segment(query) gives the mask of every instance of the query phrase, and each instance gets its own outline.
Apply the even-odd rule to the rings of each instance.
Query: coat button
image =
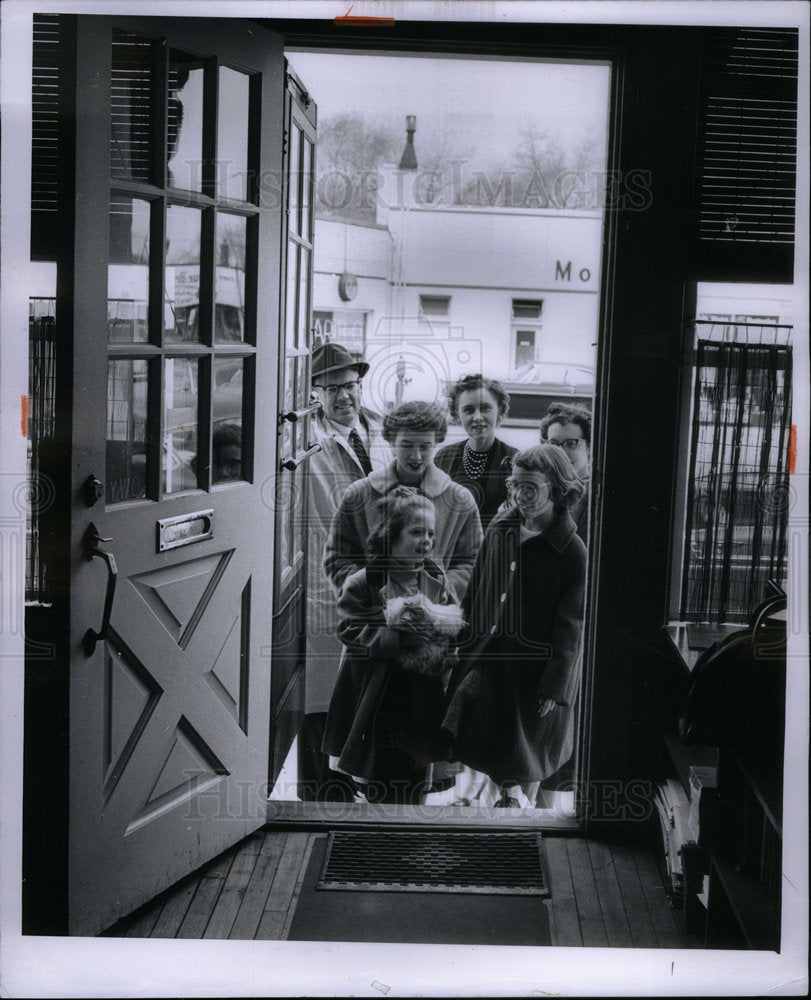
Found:
[[[504,603],[506,600],[507,596],[506,591],[504,594],[503,592],[500,598],[501,603]]]
[[[510,572],[515,572],[516,568],[516,563],[514,560],[510,565],[509,570],[510,568]]]

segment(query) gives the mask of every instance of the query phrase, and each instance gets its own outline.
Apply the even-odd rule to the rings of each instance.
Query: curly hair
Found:
[[[392,546],[399,536],[404,527],[408,524],[416,511],[434,511],[434,504],[429,498],[418,492],[415,488],[401,485],[395,487],[377,503],[377,509],[380,513],[381,519],[368,535],[367,546],[370,554],[376,556],[385,556],[389,554]]]
[[[435,444],[443,442],[447,432],[447,421],[440,407],[435,404],[422,401],[412,401],[404,403],[387,413],[383,419],[383,437],[390,444],[394,443],[399,432],[404,431],[419,433],[433,432],[435,436]]]
[[[560,401],[550,403],[546,414],[540,422],[540,437],[542,442],[546,440],[548,428],[554,424],[564,425],[570,423],[577,425],[581,430],[586,443],[590,446],[592,414],[586,407],[576,404],[572,404]]]
[[[498,414],[501,418],[508,414],[510,399],[509,395],[498,380],[486,377],[479,373],[463,376],[450,386],[447,392],[447,398],[450,415],[455,419],[459,420],[458,407],[458,399],[463,392],[484,389],[490,392],[497,402]]]
[[[527,471],[537,471],[544,474],[549,482],[554,509],[559,513],[573,506],[583,495],[585,491],[583,484],[575,472],[570,461],[563,450],[553,445],[542,443],[525,450],[514,456],[512,460],[513,467]]]

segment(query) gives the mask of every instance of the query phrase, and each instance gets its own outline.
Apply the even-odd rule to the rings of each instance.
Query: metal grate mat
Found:
[[[316,889],[339,890],[421,892],[444,892],[549,896],[541,833],[462,833],[419,830],[412,832],[352,831],[330,831],[324,863]]]

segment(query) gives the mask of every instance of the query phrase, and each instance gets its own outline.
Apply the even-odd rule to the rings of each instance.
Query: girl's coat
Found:
[[[586,572],[586,549],[568,512],[560,513],[545,531],[521,543],[519,513],[511,507],[492,522],[477,560],[464,603],[469,632],[460,650],[461,661],[450,683],[451,698],[444,725],[454,739],[454,758],[502,783],[534,782],[549,776],[572,755],[574,705],[581,675],[581,644]],[[558,706],[542,718],[538,713],[540,699],[554,699]]]
[[[324,752],[338,758],[339,769],[355,776],[368,779],[388,777],[377,769],[376,747],[394,745],[410,753],[417,768],[441,758],[440,733],[444,703],[442,678],[404,672],[400,666],[402,634],[386,625],[384,615],[386,601],[399,595],[389,581],[380,561],[373,559],[368,567],[355,572],[346,579],[338,604],[339,636],[345,648],[338,678],[330,706],[323,746]],[[420,577],[420,589],[428,599],[437,604],[448,603],[449,593],[442,570],[427,559]]]

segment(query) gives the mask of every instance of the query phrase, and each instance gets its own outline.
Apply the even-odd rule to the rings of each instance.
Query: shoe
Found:
[[[517,799],[504,792],[499,799],[493,804],[497,808],[520,808],[520,804]]]
[[[453,800],[452,805],[457,806],[470,806],[471,802],[468,798],[460,797]]]

